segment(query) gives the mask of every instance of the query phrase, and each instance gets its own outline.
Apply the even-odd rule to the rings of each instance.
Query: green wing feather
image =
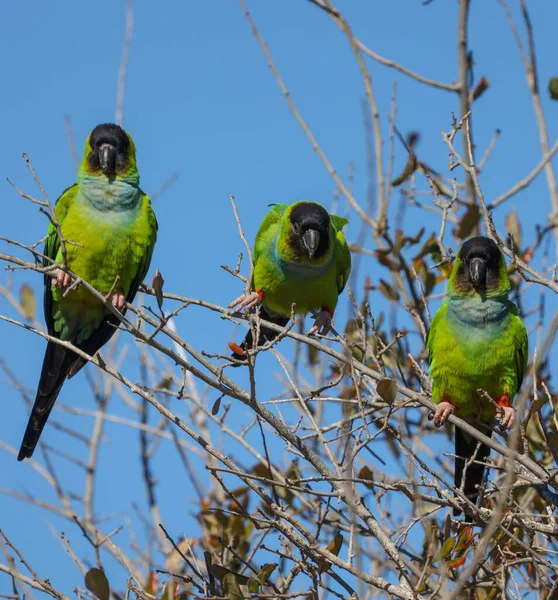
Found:
[[[56,228],[52,222],[48,226],[47,236],[44,247],[43,267],[48,267],[55,261],[60,248],[60,243]],[[60,227],[63,223],[69,208],[75,200],[78,190],[78,184],[73,184],[63,192],[56,202],[55,207],[55,215]],[[50,335],[56,335],[54,328],[54,321],[52,313],[52,273],[46,273],[44,276],[44,310],[47,329]]]
[[[348,223],[347,219],[333,215],[330,215],[330,221],[336,231],[336,255],[337,277],[337,285],[338,293],[341,294],[348,280],[351,269],[351,254],[344,235],[341,229]]]
[[[435,314],[432,320],[426,343],[426,348],[428,352],[428,364],[431,369],[433,365],[434,356],[432,350],[432,345],[438,329],[445,316],[447,307],[447,300],[439,309]]]
[[[253,253],[253,263],[255,265],[265,246],[266,240],[266,236],[269,235],[270,229],[279,224],[284,213],[288,209],[289,205],[285,204],[275,204],[263,220],[256,236]]]
[[[517,392],[521,388],[528,362],[528,334],[525,326],[519,315],[519,312],[516,306],[510,302],[514,316],[512,323],[512,326],[515,332],[514,341],[516,352],[515,354],[518,383]]]

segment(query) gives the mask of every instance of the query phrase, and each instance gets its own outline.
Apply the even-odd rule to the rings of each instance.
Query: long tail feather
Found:
[[[51,411],[67,375],[77,358],[76,354],[57,344],[49,342],[47,346],[36,397],[24,436],[18,456],[19,461],[32,456]]]
[[[475,457],[475,461],[468,466],[465,475],[465,480],[463,484],[463,492],[471,502],[476,503],[479,495],[485,468],[483,464],[476,464],[479,462],[485,463],[490,454],[490,448],[481,443]],[[455,435],[455,454],[456,454],[454,483],[457,488],[461,488],[465,466],[467,462],[475,453],[478,443],[476,439],[469,436],[460,429],[456,428]],[[491,436],[492,430],[483,430],[486,435]],[[454,509],[454,516],[461,514],[461,511]],[[470,517],[466,516],[465,521],[471,521]]]
[[[250,350],[264,342],[270,342],[277,338],[279,333],[261,325],[259,339],[254,342],[252,331],[251,328],[248,332],[240,347],[244,351]],[[286,326],[289,321],[289,317],[275,316],[270,316],[262,306],[260,309],[260,315],[261,319],[274,323],[280,326]],[[245,358],[244,355],[233,352],[231,356],[241,360]]]

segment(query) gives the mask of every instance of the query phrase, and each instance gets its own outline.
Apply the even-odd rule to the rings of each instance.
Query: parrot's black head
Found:
[[[108,177],[112,177],[127,170],[129,159],[131,142],[129,137],[125,131],[119,126],[115,124],[101,124],[94,128],[89,137],[89,144],[91,148],[91,152],[87,158],[88,166],[92,172],[100,169]]]
[[[292,209],[289,216],[291,227],[290,241],[293,248],[299,256],[306,256],[312,259],[319,259],[326,253],[329,245],[329,232],[330,220],[328,212],[319,204],[310,202],[302,202],[296,204]]]
[[[458,254],[456,281],[457,286],[461,289],[466,289],[471,287],[483,296],[486,292],[497,292],[505,287],[505,283],[510,284],[505,269],[505,261],[502,253],[495,242],[487,237],[479,236],[467,240],[462,246]]]

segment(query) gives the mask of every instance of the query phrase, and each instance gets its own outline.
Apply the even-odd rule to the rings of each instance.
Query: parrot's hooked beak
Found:
[[[487,267],[486,263],[484,259],[477,257],[475,257],[470,260],[469,267],[469,272],[471,281],[475,289],[486,286],[486,279]]]
[[[304,247],[307,251],[311,259],[312,259],[318,247],[320,239],[320,235],[319,231],[312,229],[308,229],[302,236],[302,242]]]
[[[99,154],[99,162],[102,170],[105,175],[109,176],[115,174],[116,170],[116,165],[117,149],[112,145],[108,143],[103,143],[98,150]]]

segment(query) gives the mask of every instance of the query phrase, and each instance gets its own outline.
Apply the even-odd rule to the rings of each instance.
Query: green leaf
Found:
[[[550,98],[554,100],[558,100],[558,78],[556,77],[551,77],[549,81],[549,86],[548,86],[550,97]]]
[[[378,394],[387,404],[392,405],[396,397],[397,391],[397,385],[395,381],[388,378],[384,378],[377,384],[376,389]]]
[[[230,576],[234,577],[237,582],[241,585],[246,585],[248,581],[248,577],[238,574],[220,565],[213,563],[209,569],[209,573],[224,584],[226,577]]]
[[[444,543],[434,557],[432,562],[436,562],[447,557],[451,553],[454,548],[456,544],[457,538],[455,537],[448,537]]]
[[[256,578],[252,576],[248,579],[247,585],[249,593],[255,594],[259,592],[260,590],[260,584]]]
[[[260,591],[260,587],[267,584],[270,576],[274,572],[278,565],[277,563],[267,563],[263,565],[263,566],[256,576],[257,577],[250,577],[247,584],[250,593],[257,593]]]
[[[343,544],[343,536],[339,531],[332,540],[327,547],[327,550],[336,556],[338,556]],[[331,563],[322,557],[318,562],[318,568],[319,575],[329,570]]]
[[[225,596],[231,600],[244,600],[244,596],[241,591],[237,576],[231,573],[227,573],[224,577],[222,581],[223,589]]]
[[[274,572],[278,565],[277,563],[265,563],[258,573],[257,578],[259,582],[263,585],[267,584],[270,576]]]
[[[109,600],[110,596],[110,588],[109,583],[103,570],[98,568],[91,568],[86,574],[84,579],[86,588],[96,596],[100,600]]]
[[[25,318],[29,321],[33,321],[36,315],[36,300],[35,295],[31,287],[27,284],[23,284],[20,289],[20,302],[22,311]]]

